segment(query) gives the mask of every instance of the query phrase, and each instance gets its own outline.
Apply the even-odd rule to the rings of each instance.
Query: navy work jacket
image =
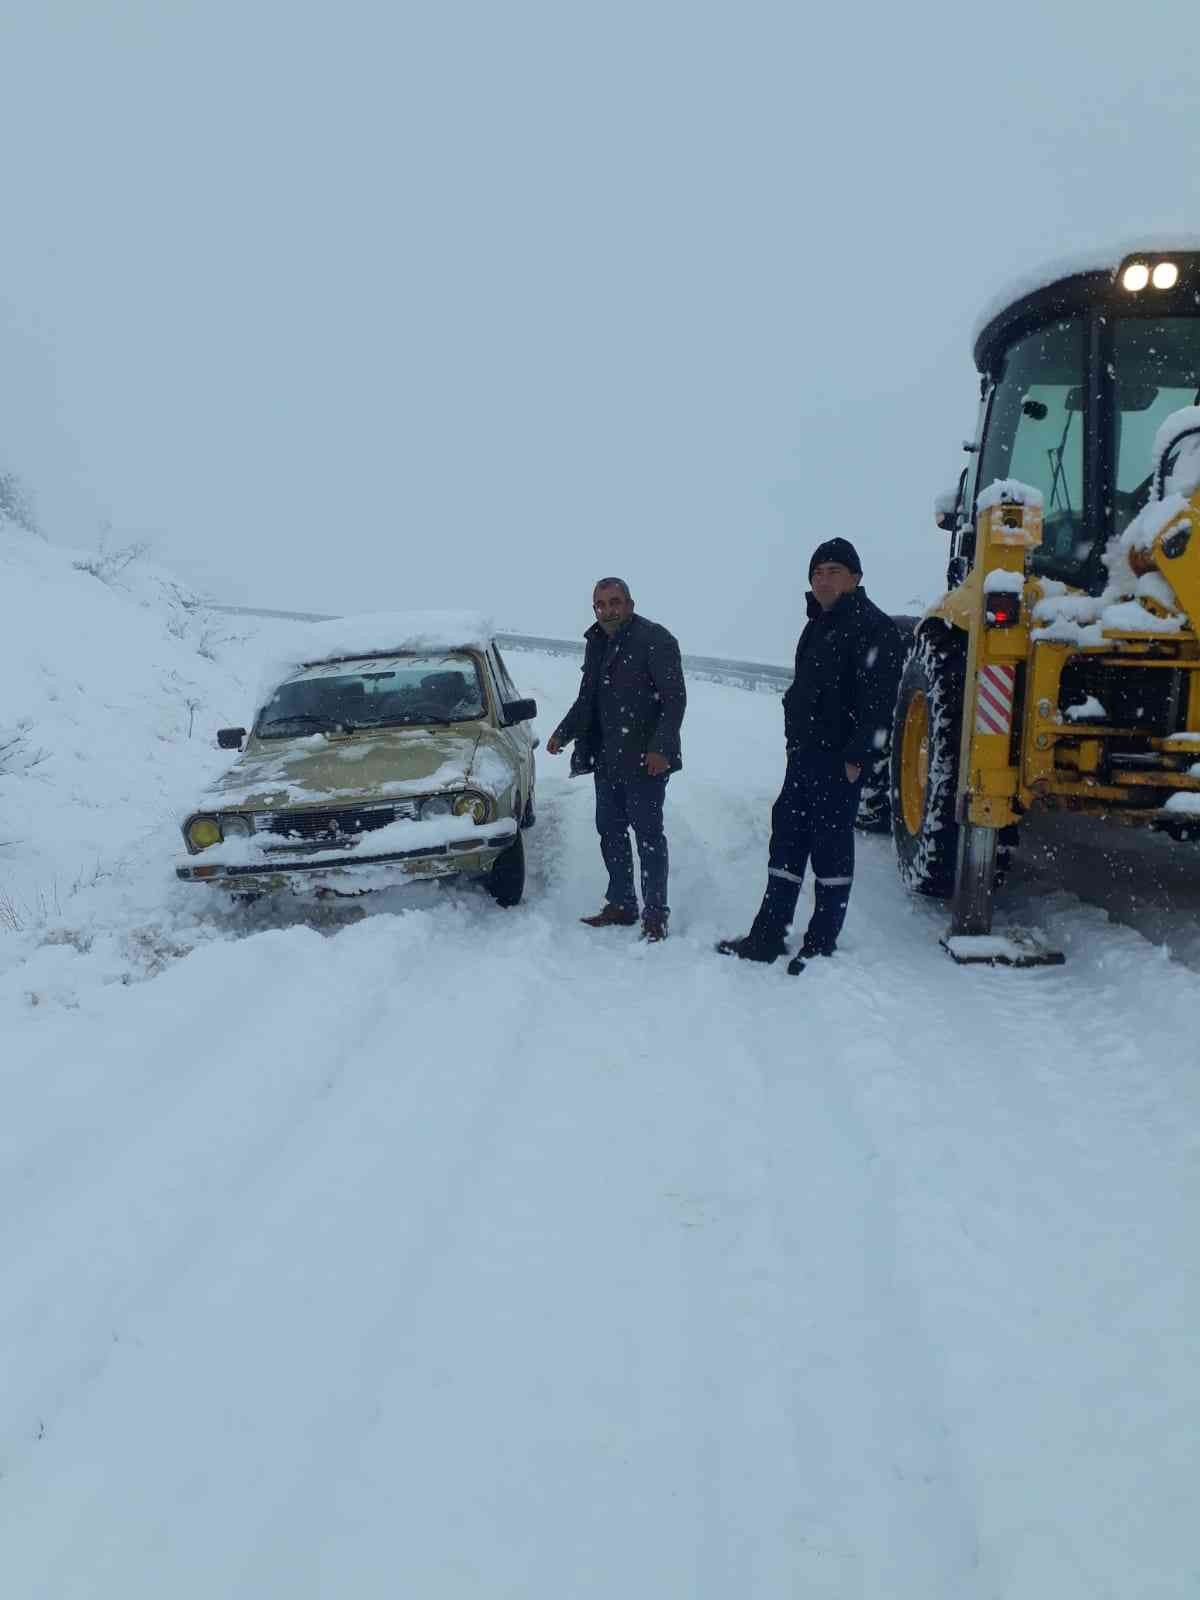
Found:
[[[889,748],[894,708],[904,652],[900,632],[893,620],[867,597],[860,585],[840,598],[828,612],[823,611],[810,591],[807,596],[809,620],[797,644],[794,681],[783,697],[787,750],[814,749],[838,753],[846,763],[870,768]]]

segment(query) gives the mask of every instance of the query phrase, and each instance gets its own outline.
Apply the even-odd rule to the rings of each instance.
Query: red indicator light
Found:
[[[988,627],[1012,627],[1020,621],[1020,594],[1004,592],[985,595],[985,614]]]

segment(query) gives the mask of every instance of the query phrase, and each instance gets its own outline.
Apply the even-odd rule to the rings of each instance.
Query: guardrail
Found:
[[[695,655],[682,655],[685,672],[692,676],[755,691],[782,693],[792,681],[793,668],[784,666]],[[582,638],[569,640],[498,631],[495,636],[502,648],[522,649],[583,659],[584,645]],[[271,619],[311,622],[335,620],[333,615],[210,604],[207,609],[225,614],[263,617]]]

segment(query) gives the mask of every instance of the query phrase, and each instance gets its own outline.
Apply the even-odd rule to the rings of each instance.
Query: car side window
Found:
[[[497,719],[503,726],[503,715],[502,706],[507,697],[504,690],[493,646],[489,646],[484,652],[483,659],[485,668],[484,675],[487,680],[490,696],[494,704]]]
[[[493,645],[493,653],[496,665],[499,685],[502,700],[507,703],[521,698],[520,694],[509,674],[498,646]]]

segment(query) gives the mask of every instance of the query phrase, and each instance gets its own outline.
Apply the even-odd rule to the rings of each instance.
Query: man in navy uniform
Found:
[[[783,787],[773,807],[767,886],[749,934],[719,941],[718,952],[768,964],[787,952],[785,938],[793,918],[806,867],[811,859],[815,886],[815,908],[798,954],[789,962],[788,973],[799,974],[810,957],[833,955],[847,911],[854,871],[854,824],[864,770],[879,759],[888,746],[903,654],[900,632],[890,618],[869,600],[861,586],[862,567],[852,543],[836,537],[818,546],[809,564],[808,622],[797,644],[794,682],[783,697],[787,764]]]

